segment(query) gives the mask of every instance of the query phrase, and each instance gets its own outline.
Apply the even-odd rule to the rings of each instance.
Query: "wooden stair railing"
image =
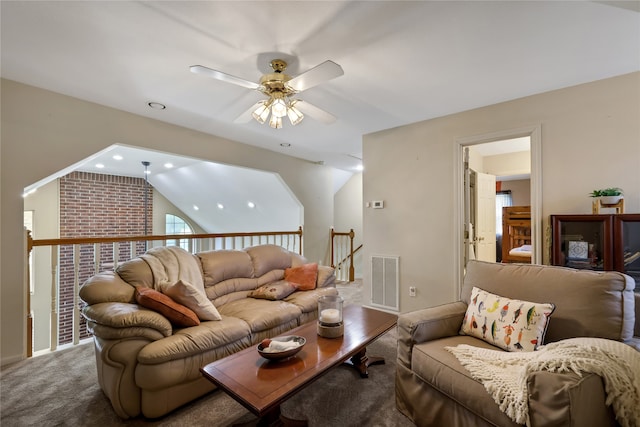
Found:
[[[33,249],[39,247],[51,249],[50,261],[51,307],[50,350],[55,352],[59,342],[60,304],[57,297],[60,293],[61,285],[61,255],[64,262],[66,281],[72,282],[64,285],[71,285],[73,300],[71,311],[71,342],[75,345],[79,343],[81,337],[80,328],[81,321],[79,291],[81,283],[92,275],[104,270],[115,270],[120,262],[133,258],[145,252],[150,247],[164,245],[168,242],[176,244],[181,241],[186,240],[192,253],[204,250],[223,249],[236,249],[263,244],[275,244],[302,255],[302,227],[294,231],[248,232],[200,234],[160,235],[48,239],[32,239],[29,230],[25,230],[25,246],[27,250],[25,256],[26,273],[27,329],[27,357],[33,356],[33,338],[34,316],[31,305],[30,281],[33,274],[30,268],[29,256],[34,266],[36,258]],[[111,245],[110,252],[107,245]]]
[[[353,282],[355,278],[355,273],[353,257],[355,252],[354,247],[354,241],[355,233],[353,229],[348,232],[337,232],[331,227],[331,265],[336,271],[336,275],[339,280],[344,278],[343,267],[347,261],[349,261],[348,278],[348,282]]]

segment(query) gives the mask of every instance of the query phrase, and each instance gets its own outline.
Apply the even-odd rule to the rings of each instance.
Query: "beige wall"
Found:
[[[503,181],[501,185],[501,189],[505,191],[507,190],[511,190],[512,202],[513,206],[525,206],[530,205],[531,201],[530,180],[526,178],[525,180],[521,180]]]
[[[335,213],[334,216],[334,228],[339,232],[348,231],[353,228],[355,233],[354,242],[361,243],[363,238],[362,229],[363,200],[362,197],[362,174],[358,173],[353,175],[334,196]]]
[[[34,292],[31,297],[31,310],[33,314],[34,334],[34,351],[44,350],[50,348],[51,302],[51,247],[34,247],[32,255]],[[32,238],[37,239],[59,238],[59,180],[54,180],[41,187],[35,192],[24,198],[24,210],[33,210],[33,223]]]
[[[334,196],[334,227],[337,232],[346,232],[353,228],[355,234],[354,239],[354,250],[363,243],[363,234],[362,219],[364,202],[362,196],[362,173],[357,173],[350,178]],[[358,251],[354,257],[355,278],[362,278],[362,269],[364,266],[362,262],[361,251]]]
[[[331,168],[243,144],[142,117],[3,79],[1,83],[1,145],[0,150],[1,203],[0,232],[2,237],[0,249],[1,351],[2,365],[18,360],[26,354],[25,290],[24,286],[23,201],[21,194],[24,188],[115,143],[119,143],[169,152],[187,156],[279,173],[282,178],[304,207],[304,253],[310,260],[324,259],[328,232],[333,216],[333,193]]]
[[[640,212],[640,72],[550,92],[367,135],[363,139],[364,165],[363,182],[364,200],[385,200],[385,209],[364,209],[363,224],[365,232],[364,255],[367,260],[373,255],[400,255],[400,307],[403,312],[451,301],[457,297],[457,285],[454,280],[458,266],[453,261],[459,243],[453,241],[454,225],[453,209],[458,192],[454,187],[454,147],[460,139],[537,125],[541,126],[542,210],[542,230],[545,237],[549,214],[588,214],[591,210],[591,200],[586,196],[592,189],[613,186],[625,189],[625,207],[627,212]],[[371,281],[365,268],[364,275],[364,295],[366,301]],[[408,297],[408,287],[414,285],[418,288],[417,297]]]

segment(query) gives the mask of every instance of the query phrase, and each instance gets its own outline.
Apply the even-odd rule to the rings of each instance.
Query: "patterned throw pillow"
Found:
[[[159,313],[166,317],[173,325],[180,327],[187,327],[200,325],[200,321],[197,315],[189,308],[174,301],[168,296],[161,293],[151,288],[145,287],[137,287],[135,297],[139,305]]]
[[[295,284],[299,290],[311,290],[316,288],[316,284],[318,273],[318,263],[310,263],[298,267],[294,267],[285,269],[284,278],[287,281]]]
[[[199,319],[205,321],[221,320],[222,318],[213,303],[208,299],[204,293],[191,284],[182,280],[178,280],[176,283],[170,286],[163,286],[162,292],[176,301],[186,306],[196,313]]]
[[[549,317],[556,307],[550,303],[535,303],[502,297],[485,291],[474,286],[471,295],[471,300],[466,312],[460,334],[473,336],[508,351],[534,351],[543,341],[549,321]]]
[[[276,300],[280,300],[287,297],[297,289],[296,285],[287,281],[283,280],[280,281],[264,285],[250,292],[247,296],[260,299]]]

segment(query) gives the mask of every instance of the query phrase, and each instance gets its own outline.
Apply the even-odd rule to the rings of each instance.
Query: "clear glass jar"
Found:
[[[318,320],[320,325],[329,327],[334,326],[340,326],[343,322],[343,298],[337,295],[332,295],[330,296],[323,296],[318,299]]]

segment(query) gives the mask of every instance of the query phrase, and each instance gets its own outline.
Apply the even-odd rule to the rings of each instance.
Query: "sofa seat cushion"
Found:
[[[227,345],[250,335],[251,332],[247,323],[238,318],[223,316],[221,321],[206,321],[197,326],[176,330],[173,335],[151,343],[144,347],[138,355],[138,362],[146,364],[156,364],[187,357]]]
[[[192,382],[204,379],[200,370],[200,368],[210,363],[233,354],[252,345],[249,336],[234,341],[230,341],[221,346],[206,351],[202,351],[189,356],[171,360],[156,364],[150,364],[140,363],[136,366],[135,373],[136,384],[141,388],[147,391],[157,391],[164,390],[177,385],[187,385]]]
[[[513,423],[506,414],[502,413],[482,384],[471,377],[470,373],[463,367],[453,354],[446,350],[445,347],[466,344],[478,347],[499,350],[498,348],[489,344],[482,340],[468,336],[454,336],[414,345],[412,354],[411,367],[413,372],[429,385],[487,421],[496,425],[509,425]]]
[[[282,301],[273,301],[261,299],[249,298],[246,298],[233,301],[217,308],[221,315],[233,317],[241,319],[247,323],[252,333],[258,332],[275,328],[281,325],[297,319],[301,315],[302,311],[298,306]]]
[[[318,288],[308,291],[298,291],[285,298],[284,301],[298,306],[303,313],[308,313],[317,311],[318,299],[319,297],[327,295],[338,295],[338,290],[332,286],[327,288]]]

